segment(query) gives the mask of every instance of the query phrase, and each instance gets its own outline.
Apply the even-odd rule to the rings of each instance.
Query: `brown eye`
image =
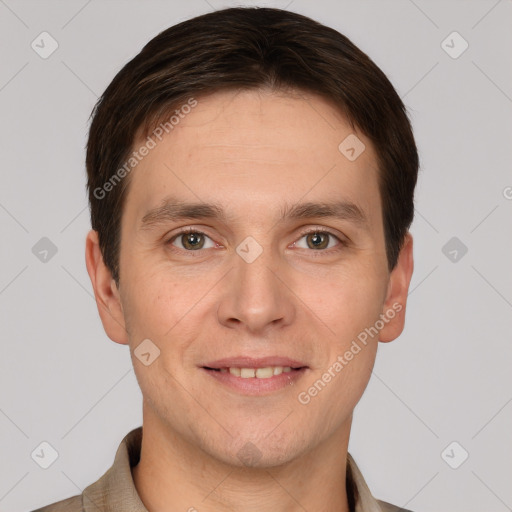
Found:
[[[191,249],[193,250],[202,248],[204,244],[204,237],[202,234],[193,232],[194,233],[188,233],[181,235],[182,246],[186,249]]]
[[[171,239],[169,242],[172,245],[186,251],[197,251],[203,249],[211,248],[215,246],[214,242],[205,234],[197,231],[189,231],[180,233]]]
[[[326,249],[329,244],[329,239],[330,235],[327,233],[317,232],[306,235],[307,244],[310,249]]]
[[[318,251],[322,251],[326,249],[333,249],[337,246],[344,246],[343,242],[335,235],[328,231],[318,230],[314,230],[312,231],[303,233],[300,239],[293,244],[295,247],[303,249],[310,249]]]

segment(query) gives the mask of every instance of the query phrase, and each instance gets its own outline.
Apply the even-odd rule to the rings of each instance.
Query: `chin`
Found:
[[[260,469],[279,466],[286,463],[300,455],[304,451],[304,447],[298,445],[298,440],[294,440],[291,432],[282,432],[279,437],[268,438],[266,433],[261,435],[261,429],[258,437],[240,435],[235,441],[234,439],[230,448],[226,458],[226,452],[223,454],[229,464],[241,467]],[[267,432],[273,432],[271,427]]]

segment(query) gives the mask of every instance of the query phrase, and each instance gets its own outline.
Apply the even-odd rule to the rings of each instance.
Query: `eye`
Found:
[[[304,233],[303,233],[302,237],[296,242],[293,245],[300,248],[316,250],[320,250],[329,249],[338,245],[342,244],[341,240],[333,234],[327,231],[318,230],[314,230]]]
[[[188,251],[195,251],[215,247],[216,245],[208,236],[201,232],[192,230],[187,230],[179,233],[171,238],[168,243],[180,249]]]

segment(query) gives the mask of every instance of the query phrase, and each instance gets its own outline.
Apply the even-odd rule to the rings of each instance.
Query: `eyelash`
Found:
[[[337,252],[343,249],[348,245],[347,241],[342,239],[330,231],[322,228],[313,228],[301,232],[298,240],[309,234],[326,234],[336,239],[339,243],[337,248],[333,248],[320,250],[309,249],[313,253],[315,257],[320,256],[324,253],[330,254],[334,252]],[[184,234],[188,234],[193,233],[205,236],[211,239],[206,233],[192,227],[188,227],[181,230],[166,241],[165,245],[170,247],[172,251],[176,251],[181,253],[185,252],[191,256],[196,256],[195,252],[201,254],[205,249],[199,249],[195,251],[188,251],[173,246],[172,242],[176,239]]]

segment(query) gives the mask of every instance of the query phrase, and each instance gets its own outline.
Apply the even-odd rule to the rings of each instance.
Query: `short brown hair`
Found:
[[[280,9],[251,7],[223,9],[193,18],[166,29],[149,42],[138,55],[125,65],[112,81],[94,107],[88,140],[86,161],[92,228],[97,231],[103,258],[117,285],[119,281],[120,228],[124,203],[130,182],[128,161],[137,138],[144,137],[178,106],[186,104],[192,98],[227,89],[294,89],[321,95],[337,106],[347,119],[371,140],[378,158],[380,191],[389,271],[395,267],[401,247],[414,215],[414,192],[418,171],[418,155],[410,123],[403,103],[388,79],[371,59],[342,34],[307,17]]]

